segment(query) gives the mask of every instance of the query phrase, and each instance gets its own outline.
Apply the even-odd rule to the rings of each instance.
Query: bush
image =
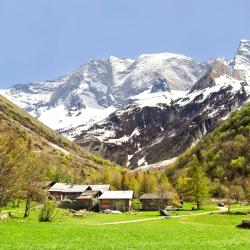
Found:
[[[241,224],[237,225],[237,227],[241,228],[245,228],[250,229],[250,221],[248,220],[243,220]]]
[[[137,211],[142,209],[142,203],[137,199],[135,199],[133,200],[131,206],[132,204],[132,209],[134,210],[138,210]]]
[[[9,217],[14,219],[18,218],[18,217],[17,213],[13,212],[10,212],[8,213]]]
[[[56,215],[56,203],[53,201],[50,200],[45,202],[43,207],[41,208],[39,216],[39,221],[42,222],[52,222],[54,219]]]

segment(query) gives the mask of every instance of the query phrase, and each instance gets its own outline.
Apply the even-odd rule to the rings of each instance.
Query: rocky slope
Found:
[[[222,120],[227,118],[231,111],[235,110],[248,100],[249,95],[250,49],[250,41],[242,40],[234,59],[229,62],[222,58],[216,58],[203,63],[197,63],[192,58],[181,55],[167,53],[142,55],[135,60],[118,58],[112,56],[106,60],[91,60],[86,64],[74,71],[53,81],[48,81],[41,83],[33,83],[26,85],[18,85],[0,92],[52,128],[57,130],[86,148],[105,157],[132,168],[174,158],[201,139],[206,133],[212,131]]]

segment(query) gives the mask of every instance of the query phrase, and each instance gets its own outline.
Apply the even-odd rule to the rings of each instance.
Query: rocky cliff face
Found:
[[[57,130],[64,135],[74,140],[84,147],[107,158],[114,160],[121,164],[133,168],[173,158],[198,141],[207,133],[214,129],[222,119],[226,119],[229,114],[247,101],[250,91],[250,41],[242,40],[234,59],[230,62],[222,58],[215,58],[202,63],[195,62],[192,58],[177,54],[166,53],[141,55],[136,59],[122,59],[112,56],[106,60],[91,60],[76,70],[52,81],[46,81],[41,83],[19,84],[11,88],[0,91],[5,96],[52,128]]]
[[[100,123],[95,125],[77,137],[76,142],[92,151],[96,152],[121,164],[133,168],[162,161],[168,159],[174,158],[191,146],[198,142],[201,138],[213,129],[234,110],[241,106],[249,98],[249,93],[245,82],[228,77],[223,76],[219,78],[213,78],[211,74],[208,78],[213,79],[214,85],[210,87],[194,90],[184,98],[172,99],[164,103],[159,103],[154,106],[145,106],[140,104],[134,103],[113,113],[106,119]]]
[[[224,59],[216,59],[218,60],[214,60],[206,74],[199,79],[193,86],[190,91],[191,92],[195,91],[196,90],[200,90],[208,88],[214,87],[216,84],[215,80],[220,77],[224,75],[232,77],[232,78],[240,80],[240,79],[244,79],[244,77],[241,77],[239,72],[233,68],[229,66],[228,62]]]

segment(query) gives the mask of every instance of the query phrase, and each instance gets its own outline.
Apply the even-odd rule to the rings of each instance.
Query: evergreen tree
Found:
[[[152,174],[148,172],[144,172],[143,175],[143,177],[140,184],[140,194],[148,193],[152,193],[156,191],[157,183],[157,181],[155,175]]]
[[[198,159],[196,155],[193,155],[192,165],[191,169],[189,173],[190,181],[190,196],[191,200],[195,202],[198,210],[199,210],[201,206],[208,196],[208,191],[207,184],[208,186],[207,180],[203,171],[202,166]]]

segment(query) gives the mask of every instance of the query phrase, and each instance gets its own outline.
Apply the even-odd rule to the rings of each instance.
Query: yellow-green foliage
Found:
[[[26,141],[30,140],[34,147],[34,151],[41,155],[42,155],[44,163],[48,166],[47,177],[51,179],[55,179],[59,181],[64,181],[69,180],[73,182],[88,182],[92,181],[103,166],[113,167],[118,165],[107,160],[104,160],[99,157],[87,152],[80,147],[55,132],[16,106],[5,98],[0,95],[0,136],[11,134],[13,134],[13,139],[23,138]],[[55,144],[68,152],[68,154],[64,153],[64,152],[53,147],[51,143]]]
[[[238,111],[232,114],[232,116],[226,121],[221,124],[217,129],[207,136],[197,145],[180,156],[176,162],[166,168],[166,172],[173,182],[177,184],[179,179],[185,177],[188,169],[192,166],[192,155],[195,154],[201,162],[207,176],[210,178],[211,182],[217,182],[227,186],[232,185],[241,185],[245,191],[250,184],[250,130],[250,104],[247,104]],[[224,190],[224,186],[222,186],[219,191]],[[218,186],[217,184],[213,186]]]

